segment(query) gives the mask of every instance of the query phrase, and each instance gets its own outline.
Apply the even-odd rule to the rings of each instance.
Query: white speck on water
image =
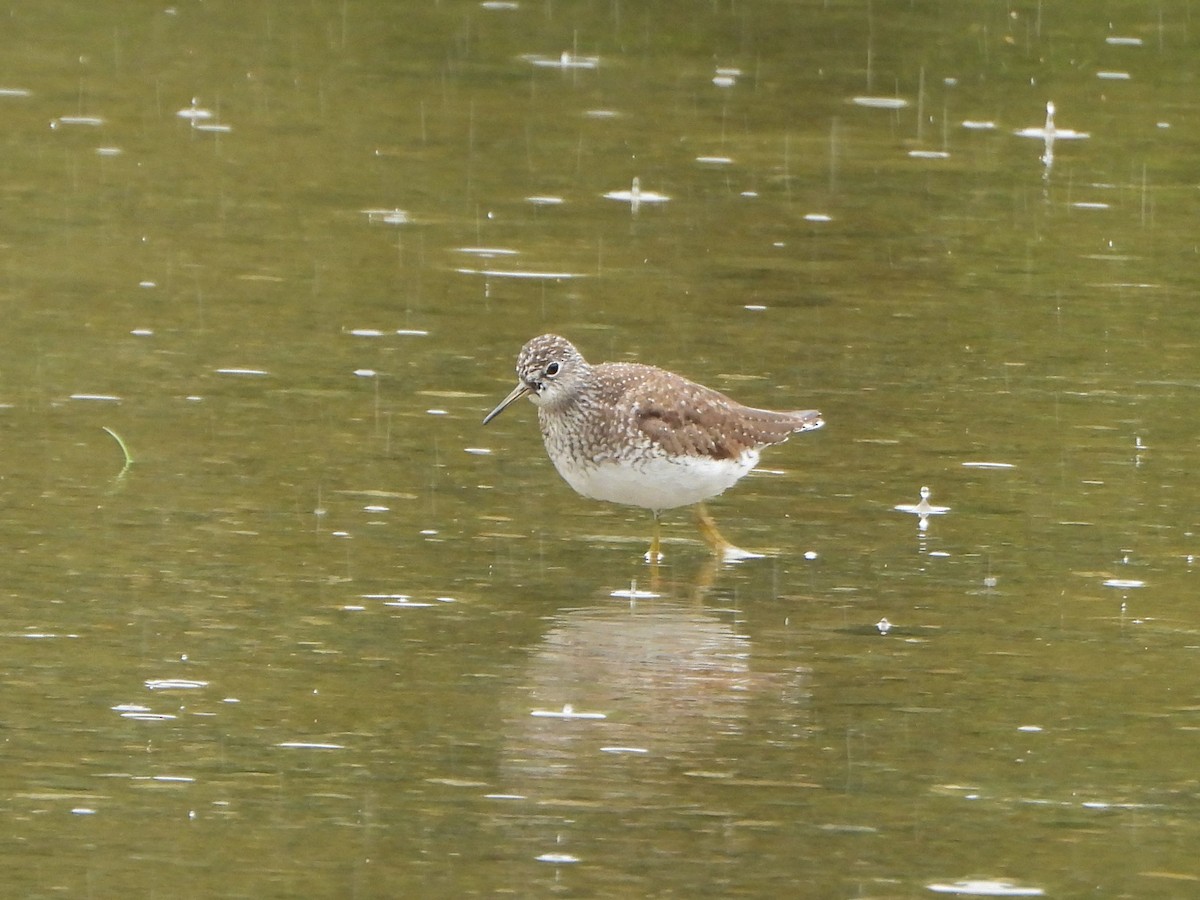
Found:
[[[77,115],[60,116],[51,122],[51,127],[54,128],[58,125],[66,125],[96,127],[103,125],[105,120],[101,117]]]
[[[820,213],[809,213],[804,216],[805,221],[817,223],[826,223],[832,221],[832,217],[826,214]]]
[[[566,719],[586,719],[590,720],[607,719],[606,714],[598,712],[576,712],[571,704],[564,704],[562,711],[554,710],[533,710],[530,715],[534,717]]]
[[[357,369],[353,371],[354,376],[367,378],[376,376],[376,371],[372,369]]]
[[[647,748],[617,746],[600,747],[601,752],[617,754],[645,754],[649,752]]]
[[[563,198],[555,196],[543,195],[533,195],[525,198],[528,203],[541,206],[561,205],[565,202]]]
[[[746,304],[743,308],[749,311],[758,312],[764,311],[768,308],[766,305],[758,304]]]
[[[497,278],[527,279],[538,280],[564,280],[587,277],[580,273],[536,271],[456,268],[454,271],[460,274],[475,275]]]
[[[31,96],[31,91],[26,89],[14,88],[0,88],[0,97],[11,98],[21,98]]]
[[[811,561],[817,559],[819,555],[816,551],[811,550],[804,552],[804,559]]]
[[[93,808],[85,807],[76,807],[71,809],[71,813],[75,815],[95,815],[97,811]]]
[[[372,513],[378,513],[389,512],[390,510],[389,506],[371,504],[364,507],[364,511]]]
[[[153,288],[157,287],[157,283],[153,281],[146,280],[144,281],[140,281],[138,286],[144,288]]]
[[[57,633],[49,632],[21,632],[10,636],[28,639],[54,639],[63,636]],[[79,637],[75,634],[68,634],[64,637],[73,638]]]
[[[1017,136],[1039,139],[1046,141],[1051,145],[1056,140],[1079,140],[1089,138],[1091,134],[1070,129],[1061,129],[1056,126],[1054,120],[1056,110],[1054,102],[1050,101],[1046,104],[1046,117],[1044,125],[1040,127],[1027,127],[1013,132]]]
[[[214,133],[231,133],[233,129],[231,125],[215,123],[193,124],[194,131]]]
[[[1106,43],[1110,45],[1123,46],[1143,46],[1143,39],[1136,37],[1114,36],[1107,36]]]
[[[471,247],[455,248],[456,252],[475,255],[488,258],[504,256],[514,256],[519,254],[518,250],[503,248]]]
[[[564,50],[558,57],[553,57],[535,54],[524,54],[520,58],[538,67],[564,69],[562,70],[593,69],[599,68],[600,60],[599,56],[585,56],[573,54]]]
[[[333,743],[317,742],[295,741],[286,741],[275,744],[276,747],[284,749],[300,749],[323,750],[341,750],[346,749],[344,745]]]
[[[997,127],[994,121],[988,120],[965,120],[961,123],[963,128],[970,130],[993,130]]]
[[[198,98],[193,98],[190,106],[177,111],[175,116],[194,122],[212,119],[214,115],[212,111],[198,106]]]
[[[619,117],[620,113],[614,110],[604,109],[591,109],[584,112],[585,117],[597,119],[610,119]]]
[[[1133,589],[1140,588],[1145,586],[1145,581],[1134,579],[1127,579],[1111,578],[1103,582],[1104,586],[1121,589]]]
[[[632,209],[635,213],[642,203],[654,204],[659,203],[664,203],[670,200],[670,196],[654,191],[642,191],[639,177],[634,177],[631,186],[628,190],[614,190],[603,194],[603,198],[630,203]]]
[[[1010,463],[990,461],[968,461],[961,463],[962,467],[980,469],[990,469],[1001,470],[1014,469],[1015,465]]]
[[[399,336],[428,336],[429,332],[427,330],[417,329],[396,329],[395,334]]]
[[[738,78],[743,74],[741,69],[734,67],[718,67],[712,80],[713,84],[719,87],[726,88],[734,86]]]
[[[519,9],[519,3],[512,0],[483,0],[480,5],[484,9],[495,11],[507,11]]]
[[[121,155],[124,151],[122,149],[115,147],[98,147],[95,151],[97,155],[104,157],[113,157]]]
[[[490,455],[493,451],[489,448],[485,448],[465,447],[464,452],[474,455]]]
[[[219,368],[215,370],[217,374],[241,376],[255,376],[257,377],[266,376],[270,373],[266,370],[249,368],[229,367],[231,368]]]
[[[114,395],[83,393],[69,395],[71,400],[99,402],[113,402],[117,403],[121,402],[122,398]]]
[[[1044,896],[1044,889],[1036,887],[1023,887],[1006,880],[978,879],[972,879],[948,883],[929,883],[926,888],[934,893],[951,894],[962,896],[1012,897]]]
[[[144,328],[138,328],[131,330],[130,334],[136,336],[152,336],[154,333],[152,329]]]
[[[379,337],[383,336],[385,332],[377,329],[363,328],[358,328],[349,330],[349,334],[353,336],[364,337]]]
[[[1043,730],[1042,726],[1032,725],[1021,725],[1017,730],[1021,732],[1034,733],[1042,732]]]
[[[880,621],[876,623],[876,627],[879,633],[886,635],[891,630],[893,626],[886,617],[880,619]]]
[[[536,861],[555,864],[571,864],[579,862],[579,858],[569,854],[561,853],[546,853],[535,857]]]
[[[448,415],[448,411],[444,409],[438,409],[427,409],[426,413],[430,415],[438,415],[436,416]]]
[[[946,159],[950,157],[950,153],[943,151],[913,150],[908,153],[909,158],[930,159]]]
[[[950,511],[950,507],[932,505],[928,502],[931,495],[930,487],[922,486],[919,492],[920,500],[917,504],[899,504],[894,507],[895,510],[918,515],[923,519],[931,515],[940,515]]]
[[[733,163],[732,158],[724,156],[697,156],[694,161],[702,164],[719,165],[729,165]]]
[[[1131,73],[1120,71],[1098,71],[1096,74],[1097,78],[1104,80],[1131,80]]]
[[[617,598],[628,599],[653,599],[661,596],[658,593],[649,591],[639,590],[634,582],[629,588],[611,591],[610,596]]]
[[[410,224],[412,221],[407,211],[397,208],[391,209],[365,209],[361,212],[368,217],[368,222],[373,223],[379,223],[391,225],[397,225]]]
[[[152,690],[185,690],[200,689],[208,686],[209,682],[189,679],[151,679],[144,682],[147,689]]]
[[[436,529],[425,529],[418,532],[424,536],[435,536],[440,532]]]
[[[1105,210],[1110,208],[1109,203],[1099,202],[1078,201],[1071,204],[1073,208],[1091,210]]]
[[[851,99],[850,102],[856,105],[869,108],[894,110],[903,109],[909,105],[908,101],[902,98],[894,97],[860,96]]]

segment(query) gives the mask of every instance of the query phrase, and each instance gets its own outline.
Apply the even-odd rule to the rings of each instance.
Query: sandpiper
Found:
[[[783,442],[794,433],[820,429],[825,422],[818,410],[779,412],[743,406],[721,393],[666,370],[636,363],[589,364],[568,339],[548,333],[530,340],[521,350],[517,362],[518,385],[482,420],[485,425],[525,394],[536,405],[546,451],[561,476],[575,491],[589,498],[645,508],[654,512],[654,535],[646,559],[652,563],[660,560],[659,513],[674,508],[695,504],[698,525],[708,545],[727,562],[758,555],[738,549],[720,534],[702,502],[723,492],[758,465],[762,448]]]

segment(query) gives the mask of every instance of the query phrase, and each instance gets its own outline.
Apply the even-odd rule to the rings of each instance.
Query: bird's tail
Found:
[[[803,410],[790,412],[790,415],[796,420],[795,433],[805,432],[815,430],[823,427],[825,423],[822,415],[819,410]]]

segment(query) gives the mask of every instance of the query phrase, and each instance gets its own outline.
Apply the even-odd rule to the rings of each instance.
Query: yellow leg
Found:
[[[653,529],[651,545],[645,556],[646,561],[655,566],[663,559],[660,547],[660,521],[658,511],[653,511]]]
[[[695,514],[698,527],[702,537],[715,554],[728,563],[745,559],[762,557],[761,555],[740,549],[727,540],[718,530],[714,521],[707,511],[703,502],[695,505]]]

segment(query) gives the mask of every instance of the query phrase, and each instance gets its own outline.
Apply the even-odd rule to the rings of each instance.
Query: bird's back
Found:
[[[779,412],[745,406],[718,391],[657,367],[631,363],[605,363],[593,368],[597,406],[614,411],[606,429],[613,441],[623,437],[626,442],[642,443],[648,441],[670,456],[705,456],[717,459],[735,459],[747,452],[785,441],[791,434],[820,427],[823,423],[817,411]]]

